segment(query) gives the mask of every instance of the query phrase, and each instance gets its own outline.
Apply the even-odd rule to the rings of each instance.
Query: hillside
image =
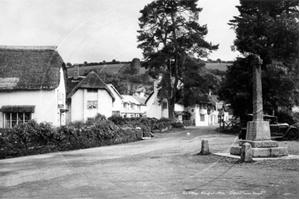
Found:
[[[227,66],[232,64],[230,63],[206,63],[206,66],[204,66],[208,69],[213,69],[211,70],[217,69],[222,71],[226,71],[227,70]]]
[[[85,66],[79,67],[79,75],[85,75],[83,74],[91,70],[98,70],[115,74],[119,73],[120,70],[130,65],[130,63],[116,63],[118,64],[113,64],[97,65]],[[229,63],[206,63],[206,66],[204,66],[208,69],[217,69],[222,71],[226,71],[227,70],[227,66],[231,64]],[[73,76],[75,68],[76,67],[71,67],[69,68],[68,69],[68,77],[69,77]],[[146,70],[145,68],[140,68],[140,74],[144,74]]]
[[[88,72],[88,71],[93,70],[101,71],[110,73],[114,74],[118,74],[121,70],[123,70],[127,67],[129,67],[131,63],[129,62],[125,63],[121,63],[109,64],[93,65],[83,66],[79,67],[79,75],[81,75],[81,76]],[[67,69],[68,73],[68,77],[70,77],[74,75],[75,67],[71,67]],[[140,74],[144,74],[146,70],[145,68],[140,68],[139,72]]]

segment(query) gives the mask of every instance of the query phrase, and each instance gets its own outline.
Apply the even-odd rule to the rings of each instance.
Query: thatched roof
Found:
[[[114,102],[115,98],[113,94],[103,80],[93,71],[91,71],[88,75],[77,84],[68,95],[67,98],[71,98],[76,91],[81,88],[86,89],[102,89],[107,91],[112,98]]]
[[[51,90],[57,88],[59,84],[60,80],[60,68],[63,64],[63,60],[56,50],[56,47],[22,46],[0,46],[0,91],[11,90]]]
[[[0,111],[5,113],[10,112],[16,113],[19,112],[25,112],[34,113],[35,111],[35,106],[27,105],[20,106],[18,105],[11,106],[7,105],[9,106],[2,106],[0,109]]]

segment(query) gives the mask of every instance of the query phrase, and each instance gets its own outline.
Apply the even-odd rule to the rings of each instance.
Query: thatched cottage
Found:
[[[112,116],[113,110],[113,104],[115,97],[111,91],[101,78],[92,70],[86,77],[77,75],[73,77],[68,79],[67,84],[67,99],[68,113],[67,122],[81,121],[84,122],[89,118],[94,118],[97,114],[101,114],[107,117]]]
[[[25,46],[0,46],[0,128],[9,128],[34,118],[38,122],[50,122],[56,126],[63,125],[65,122],[65,84],[63,72],[63,66],[64,62],[59,54],[56,50],[56,47]]]

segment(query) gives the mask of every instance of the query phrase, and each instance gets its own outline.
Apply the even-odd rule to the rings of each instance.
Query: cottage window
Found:
[[[4,121],[4,128],[12,128],[17,125],[22,123],[29,122],[27,121],[31,119],[31,113],[27,112],[5,112],[4,115],[5,120]]]
[[[98,106],[97,103],[98,105],[97,101],[88,101],[87,104],[87,109],[97,109]]]
[[[87,89],[87,92],[92,93],[97,93],[98,91],[98,89]]]
[[[120,111],[112,111],[112,115],[116,115],[120,116]]]

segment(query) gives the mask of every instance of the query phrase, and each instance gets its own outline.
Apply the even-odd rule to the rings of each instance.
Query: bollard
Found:
[[[201,149],[200,154],[202,155],[206,155],[210,154],[209,149],[208,140],[202,140],[201,145]]]
[[[241,152],[241,161],[246,162],[251,162],[253,161],[252,156],[252,148],[250,144],[249,143],[245,143],[242,145]]]

